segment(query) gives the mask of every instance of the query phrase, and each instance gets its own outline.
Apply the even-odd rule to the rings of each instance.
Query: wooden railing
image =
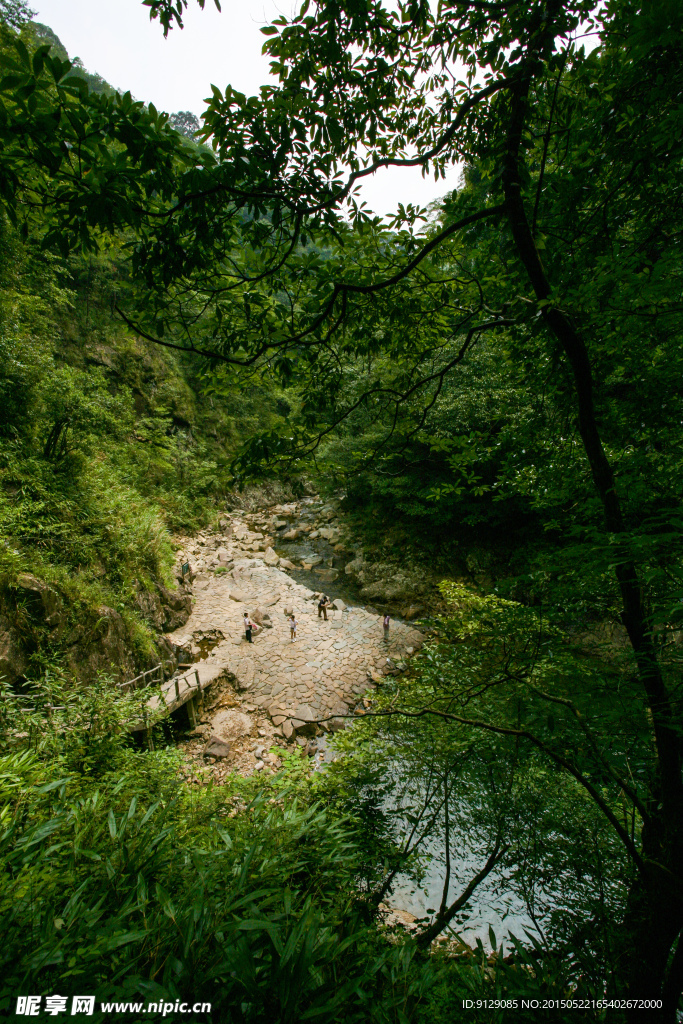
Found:
[[[154,683],[162,683],[164,680],[164,667],[163,662],[156,666],[142,673],[130,680],[117,684],[118,688],[123,690],[143,688]]]
[[[189,688],[196,686],[198,694],[201,690],[199,675],[198,670],[194,669],[193,671],[181,676],[176,676],[170,681],[174,684],[175,694],[175,699],[179,699],[180,695],[180,683],[184,681]],[[190,681],[192,676],[194,677],[194,682]]]

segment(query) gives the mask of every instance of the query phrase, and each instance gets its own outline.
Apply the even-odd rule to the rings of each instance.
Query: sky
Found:
[[[212,83],[223,91],[227,84],[251,96],[269,77],[268,60],[260,53],[265,37],[258,30],[279,14],[291,15],[292,0],[222,0],[222,14],[207,0],[204,12],[193,2],[184,19],[184,30],[173,29],[165,40],[159,21],[150,22],[148,10],[138,0],[29,0],[37,21],[49,25],[58,36],[72,58],[79,57],[89,72],[96,72],[115,87],[170,113],[188,109],[200,117]],[[460,172],[454,168],[445,180],[423,179],[419,168],[389,168],[380,170],[363,184],[361,196],[373,211],[382,215],[394,212],[399,202],[424,206],[456,186]]]

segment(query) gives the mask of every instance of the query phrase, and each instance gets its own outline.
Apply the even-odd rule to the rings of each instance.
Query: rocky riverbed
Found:
[[[362,592],[363,580],[357,577],[364,563],[332,507],[310,498],[251,513],[226,513],[215,530],[183,541],[178,551],[177,574],[191,578],[194,596],[192,613],[184,626],[169,635],[182,664],[199,663],[203,681],[213,680],[198,726],[187,739],[188,769],[207,765],[219,779],[232,772],[276,771],[280,763],[270,746],[316,753],[325,734],[343,726],[349,715],[362,714],[371,701],[369,695],[385,674],[398,672],[424,641],[423,635],[408,622],[393,619],[388,640],[384,638],[380,613],[374,606],[347,603]],[[244,638],[243,613],[261,625],[251,644]],[[334,601],[326,620],[318,615],[317,603],[322,590]],[[291,641],[288,617],[293,611],[297,620],[297,639]]]

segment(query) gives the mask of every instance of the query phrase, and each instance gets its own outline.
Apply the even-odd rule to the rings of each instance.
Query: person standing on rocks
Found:
[[[383,619],[383,633],[384,641],[388,642],[389,638],[390,620],[389,612],[385,612]]]
[[[292,613],[289,618],[290,632],[290,636],[293,643],[296,639],[297,621],[295,617],[294,613]]]
[[[327,609],[329,606],[329,598],[323,594],[320,598],[318,604],[318,617],[320,618],[322,613],[325,621],[327,621]]]
[[[243,617],[244,621],[245,637],[246,635],[247,642],[252,643],[252,634],[253,624],[250,619],[248,613],[245,612]]]

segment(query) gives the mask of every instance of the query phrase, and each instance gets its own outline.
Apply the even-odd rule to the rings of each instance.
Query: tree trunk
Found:
[[[629,636],[653,729],[657,761],[650,785],[649,805],[651,816],[644,825],[642,840],[645,869],[637,875],[629,897],[619,973],[628,992],[614,991],[615,998],[667,999],[667,1009],[632,1010],[630,1019],[675,1021],[675,1010],[683,985],[683,949],[675,954],[669,969],[672,948],[683,926],[683,902],[675,890],[683,893],[683,787],[681,776],[681,744],[670,697],[659,664],[644,604],[637,566],[626,551],[615,571],[622,600],[622,619]],[[528,94],[539,51],[529,59],[529,70],[510,91],[509,116],[502,179],[507,216],[516,249],[538,300],[547,300],[542,310],[546,325],[563,348],[573,374],[579,428],[595,487],[602,503],[606,530],[616,536],[626,531],[613,471],[602,444],[595,408],[592,372],[586,344],[566,312],[552,305],[552,291],[527,219],[523,196],[523,177],[520,171],[522,144],[528,108]]]
[[[677,897],[664,873],[647,871],[636,876],[630,889],[623,929],[622,947],[614,984],[614,997],[635,1000],[663,1000],[663,1008],[631,1008],[626,1016],[629,1021],[655,1021],[675,1024],[677,1007],[683,984],[683,942],[679,946],[672,958],[672,950],[683,927],[683,903]],[[643,855],[660,863],[667,858],[662,846],[667,843],[662,820],[655,820],[643,830]]]

